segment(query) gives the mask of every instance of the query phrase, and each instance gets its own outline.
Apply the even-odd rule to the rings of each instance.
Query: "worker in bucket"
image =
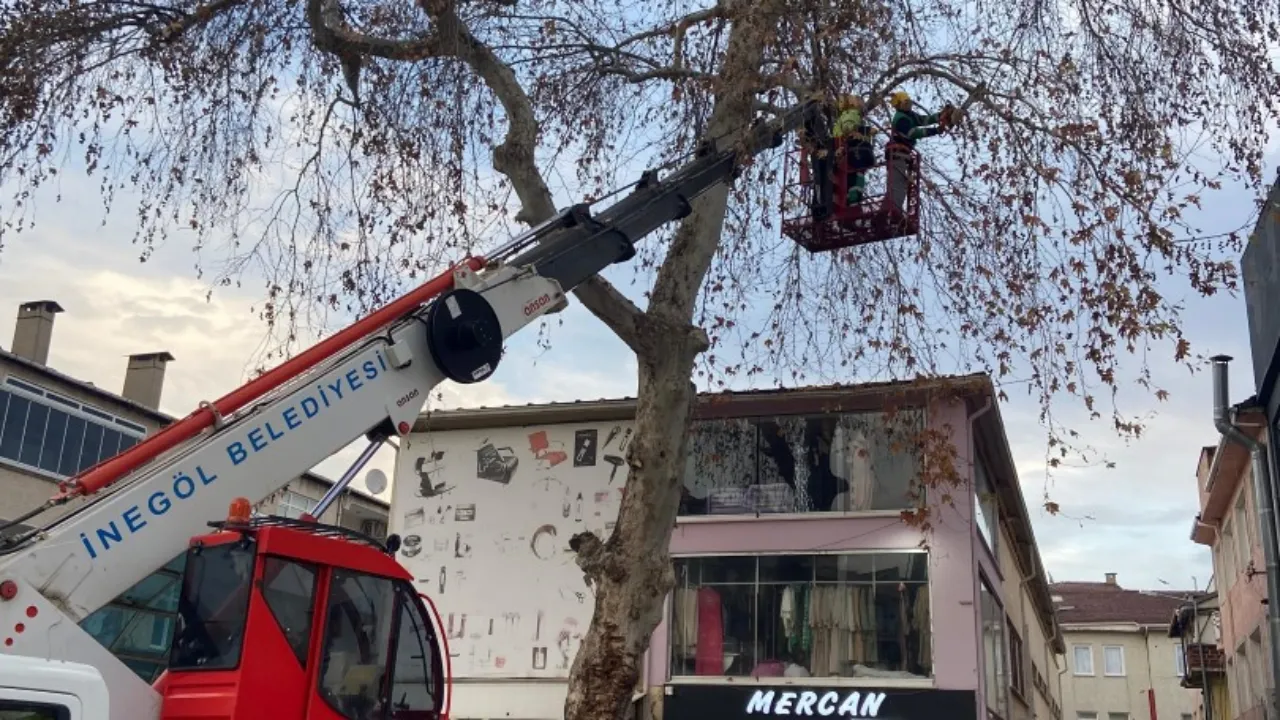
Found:
[[[958,110],[948,103],[940,113],[919,113],[914,110],[912,98],[904,91],[896,91],[889,96],[889,103],[895,111],[892,118],[890,143],[886,147],[886,157],[888,168],[888,196],[893,206],[898,212],[906,213],[905,206],[910,185],[910,165],[917,141],[940,134],[948,130],[960,116]]]
[[[875,156],[872,139],[876,129],[867,122],[864,112],[865,106],[864,100],[859,96],[847,93],[839,99],[838,106],[839,114],[834,126],[833,135],[837,144],[845,152],[847,172],[846,184],[847,190],[846,203],[851,206],[861,202],[865,190],[866,180],[866,170],[875,165]]]

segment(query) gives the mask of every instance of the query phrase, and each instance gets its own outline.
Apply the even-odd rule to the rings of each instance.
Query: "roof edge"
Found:
[[[98,398],[117,403],[164,425],[174,422],[176,418],[161,411],[154,409],[106,389],[27,359],[6,350],[0,348],[0,359],[8,360],[37,373],[48,379],[74,387]]]
[[[744,391],[700,392],[695,417],[701,418],[752,414],[752,411],[768,410],[772,414],[802,414],[819,410],[830,411],[867,409],[882,404],[886,398],[906,404],[917,404],[937,393],[968,395],[991,393],[991,380],[984,372],[966,375],[943,376],[902,381]],[[542,403],[512,406],[448,409],[422,412],[415,422],[412,432],[444,431],[588,422],[622,421],[634,417],[637,400],[633,396],[583,401]]]

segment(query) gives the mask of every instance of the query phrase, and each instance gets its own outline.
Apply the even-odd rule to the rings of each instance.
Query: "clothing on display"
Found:
[[[698,607],[697,588],[681,587],[675,590],[673,596],[673,643],[677,654],[682,657],[688,657],[692,655],[697,645]]]
[[[722,619],[722,611],[720,593],[711,588],[705,587],[697,590],[697,637],[695,661],[695,674],[701,676],[723,676],[725,663],[724,648],[724,631]]]

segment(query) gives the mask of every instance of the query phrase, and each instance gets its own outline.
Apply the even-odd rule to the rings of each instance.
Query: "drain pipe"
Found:
[[[1255,498],[1261,527],[1266,570],[1268,605],[1267,611],[1271,641],[1270,656],[1273,678],[1280,678],[1280,642],[1275,641],[1280,635],[1280,550],[1277,546],[1274,500],[1265,446],[1244,432],[1234,424],[1234,411],[1229,409],[1228,363],[1233,359],[1225,354],[1211,357],[1214,398],[1214,425],[1223,436],[1247,448],[1250,453]],[[1280,706],[1276,705],[1277,696],[1273,694],[1271,711],[1280,711]]]

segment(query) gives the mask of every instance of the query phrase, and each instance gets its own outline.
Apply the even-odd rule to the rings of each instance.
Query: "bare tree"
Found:
[[[760,158],[732,185],[705,193],[671,233],[645,243],[635,265],[646,284],[643,310],[600,277],[575,290],[577,298],[632,348],[639,359],[638,409],[625,499],[611,537],[579,536],[573,542],[597,597],[595,617],[573,666],[566,719],[613,720],[624,710],[673,577],[667,550],[677,510],[696,377],[710,387],[767,372],[785,378],[910,377],[978,367],[1025,382],[1041,403],[1053,464],[1066,457],[1073,433],[1052,419],[1059,400],[1075,398],[1100,418],[1126,352],[1139,357],[1134,379],[1154,392],[1144,359],[1154,342],[1191,365],[1177,306],[1159,293],[1161,275],[1181,276],[1202,294],[1235,287],[1235,266],[1191,228],[1185,214],[1227,179],[1260,184],[1265,123],[1278,113],[1280,80],[1266,50],[1280,38],[1275,3],[1222,0],[852,0],[658,0],[634,4],[595,0],[5,0],[0,16],[0,177],[16,189],[6,230],[30,226],[23,201],[78,149],[109,201],[120,186],[141,192],[137,237],[144,259],[155,242],[178,229],[190,231],[218,282],[230,283],[252,268],[268,277],[266,317],[286,330],[327,309],[359,310],[384,301],[415,278],[511,230],[507,210],[526,226],[555,212],[553,189],[595,198],[619,183],[618,170],[643,160],[654,166],[688,157],[702,139],[732,142],[754,119],[811,96],[856,91],[879,109],[890,91],[906,88],[925,106],[964,102],[967,120],[948,136],[924,140],[926,210],[918,237],[811,258],[777,235],[778,156]],[[1133,435],[1142,424],[1111,409],[1117,431]],[[944,467],[935,483],[957,477]]]

